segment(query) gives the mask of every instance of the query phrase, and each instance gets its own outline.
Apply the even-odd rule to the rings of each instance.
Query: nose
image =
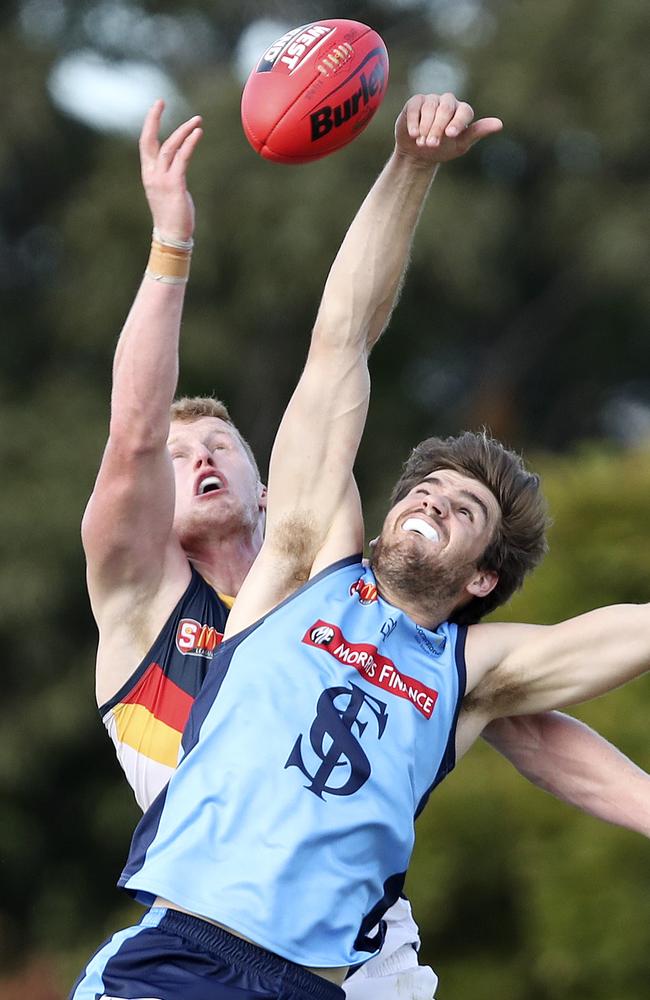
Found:
[[[449,515],[450,507],[449,501],[443,494],[437,493],[430,493],[425,496],[424,503],[425,509],[431,514],[444,519]]]
[[[204,444],[197,444],[194,449],[193,464],[194,469],[198,470],[205,465],[210,466],[214,465],[212,453]]]

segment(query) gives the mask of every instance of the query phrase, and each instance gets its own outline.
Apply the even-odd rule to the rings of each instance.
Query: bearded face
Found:
[[[371,565],[382,590],[398,595],[409,603],[415,602],[432,610],[454,601],[461,604],[465,584],[477,568],[474,560],[455,565],[446,565],[435,551],[427,551],[423,545],[409,541],[385,539],[382,534],[375,544],[370,559]]]
[[[496,574],[479,569],[481,559],[494,533],[500,517],[500,509],[494,496],[484,484],[453,470],[434,470],[389,511],[371,557],[371,563],[382,594],[393,602],[432,616],[446,615],[475,596],[486,596],[496,583]]]

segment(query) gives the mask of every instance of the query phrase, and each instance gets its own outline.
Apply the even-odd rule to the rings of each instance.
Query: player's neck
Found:
[[[202,545],[194,545],[191,550],[186,549],[189,560],[202,577],[219,593],[236,597],[247,574],[262,544],[261,527],[252,532],[233,533],[217,542],[206,542]]]
[[[454,609],[454,602],[446,601],[433,603],[430,599],[420,599],[400,592],[399,589],[377,578],[376,574],[379,595],[385,601],[402,611],[413,621],[418,625],[433,632],[442,622],[447,620]]]

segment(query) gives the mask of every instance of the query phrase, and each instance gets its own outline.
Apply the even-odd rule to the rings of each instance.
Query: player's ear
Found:
[[[491,570],[477,570],[474,576],[466,586],[466,590],[471,596],[481,598],[485,597],[494,589],[498,582],[498,573]]]
[[[258,483],[258,501],[260,509],[266,509],[267,503],[267,486],[261,483]]]

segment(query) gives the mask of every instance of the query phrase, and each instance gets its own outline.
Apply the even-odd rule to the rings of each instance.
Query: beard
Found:
[[[464,594],[464,587],[476,566],[475,561],[468,561],[456,566],[443,565],[436,551],[427,551],[427,546],[420,544],[409,544],[407,539],[387,540],[380,536],[371,553],[369,561],[381,590],[385,590],[408,604],[415,603],[434,617],[445,607],[445,616],[459,605]]]

